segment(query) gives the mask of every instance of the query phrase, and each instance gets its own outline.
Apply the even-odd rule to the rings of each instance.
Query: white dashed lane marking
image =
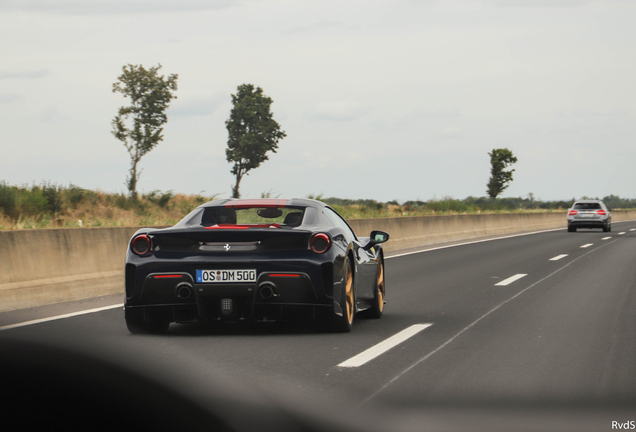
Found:
[[[557,261],[568,256],[568,254],[562,254],[557,256],[556,256],[550,259],[552,261]]]
[[[603,240],[607,240],[613,238],[610,236],[609,237],[605,237],[601,239]]]
[[[494,285],[497,286],[506,286],[528,275],[526,274],[519,274],[512,276]]]
[[[414,336],[418,333],[432,325],[431,323],[426,323],[422,324],[415,324],[379,343],[357,355],[339,364],[338,367],[349,368],[359,367],[363,365],[410,338]]]
[[[587,248],[593,245],[594,244],[591,243],[583,245],[579,248]]]
[[[619,232],[618,235],[622,235],[626,234],[626,232]]]

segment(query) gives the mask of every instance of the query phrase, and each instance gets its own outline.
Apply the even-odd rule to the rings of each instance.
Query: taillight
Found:
[[[134,238],[131,245],[131,249],[136,255],[142,256],[148,254],[151,250],[152,244],[150,238],[146,235],[141,235]]]
[[[602,209],[601,210],[597,210],[596,214],[597,213],[599,215],[606,215],[606,211]]]
[[[575,210],[570,210],[568,213],[568,215],[576,215],[578,212]]]
[[[310,243],[310,247],[313,252],[321,254],[326,252],[330,249],[332,242],[331,238],[327,234],[323,233],[319,233],[314,235],[311,239]]]

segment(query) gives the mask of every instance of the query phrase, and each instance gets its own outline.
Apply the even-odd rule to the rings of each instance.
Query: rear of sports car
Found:
[[[333,310],[334,258],[329,234],[305,229],[294,224],[241,224],[184,224],[161,230],[141,230],[131,239],[126,266],[126,318],[130,329],[163,331],[170,322],[192,322],[218,320],[233,322],[240,320],[265,321],[294,320],[312,320]]]

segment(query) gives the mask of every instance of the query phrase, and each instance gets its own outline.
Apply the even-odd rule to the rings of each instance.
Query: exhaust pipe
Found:
[[[263,282],[259,287],[259,293],[261,298],[265,299],[269,299],[274,297],[278,297],[278,294],[276,292],[276,288],[274,284],[270,282]]]
[[[177,297],[183,300],[186,300],[191,297],[192,293],[192,285],[188,283],[182,283],[178,285],[177,286],[177,292],[176,290]]]

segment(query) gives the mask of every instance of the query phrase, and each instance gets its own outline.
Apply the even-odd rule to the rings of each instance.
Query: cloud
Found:
[[[577,7],[586,5],[591,3],[595,0],[493,0],[493,5],[501,7]]]
[[[21,96],[17,94],[11,93],[0,93],[0,103],[10,103],[15,101],[21,99]]]
[[[40,79],[45,77],[50,74],[50,70],[46,69],[41,69],[33,71],[28,71],[10,72],[0,71],[0,79]]]
[[[214,113],[226,103],[230,103],[229,97],[217,95],[212,97],[206,98],[189,99],[183,100],[180,98],[175,101],[167,112],[169,116],[183,117],[192,116],[197,116],[210,115]]]
[[[319,22],[312,24],[301,26],[296,26],[283,31],[283,33],[291,33],[295,34],[302,33],[311,33],[328,29],[336,28],[340,28],[345,25],[340,21],[323,20]]]
[[[453,109],[429,110],[423,110],[417,109],[409,116],[413,119],[430,118],[434,119],[445,118],[456,118],[460,116],[459,112],[457,108],[451,108]]]
[[[64,15],[88,15],[152,13],[183,12],[220,9],[238,5],[238,0],[89,0],[5,0],[0,3],[0,10],[50,13]]]
[[[460,127],[454,126],[450,126],[452,127],[446,127],[441,129],[439,133],[439,136],[445,138],[452,138],[461,136],[462,128]]]
[[[322,120],[345,121],[354,120],[366,114],[367,110],[366,108],[356,101],[352,100],[343,100],[341,101],[334,101],[324,102],[318,105],[315,109],[313,115],[314,118]]]
[[[51,105],[41,110],[39,117],[39,121],[45,123],[51,122],[55,122],[59,121],[63,119],[63,117],[60,113],[56,105]]]

